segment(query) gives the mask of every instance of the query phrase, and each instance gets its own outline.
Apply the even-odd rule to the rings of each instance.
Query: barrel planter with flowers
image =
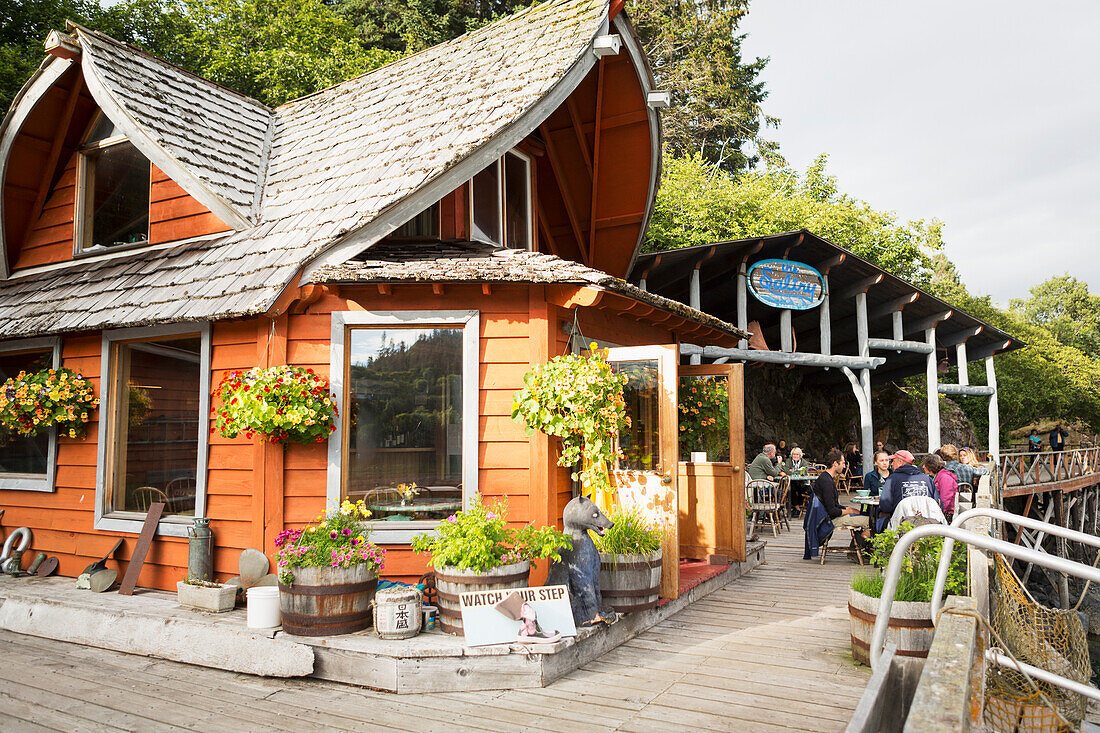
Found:
[[[468,509],[456,513],[441,522],[435,532],[414,536],[411,547],[417,552],[430,554],[429,562],[435,570],[440,626],[447,633],[463,635],[460,602],[461,593],[528,587],[531,559],[549,558],[560,560],[560,549],[571,547],[571,538],[555,528],[527,525],[518,530],[507,526],[507,505],[501,500],[488,507],[477,496]]]
[[[657,607],[659,599],[662,555],[660,530],[645,521],[640,512],[615,507],[608,517],[614,524],[602,535],[594,539],[600,554],[600,566],[599,585],[604,603],[621,614]]]
[[[302,530],[285,530],[275,539],[280,597],[280,610],[283,630],[289,634],[309,636],[322,636],[352,633],[368,627],[371,622],[371,603],[375,594],[378,575],[384,563],[384,550],[369,541],[369,530],[363,522],[371,516],[362,501],[353,504],[346,500],[339,507],[319,515],[315,523]]]

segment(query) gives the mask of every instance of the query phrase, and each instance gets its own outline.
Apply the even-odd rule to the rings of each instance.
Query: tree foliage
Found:
[[[928,282],[932,271],[931,255],[942,247],[942,224],[937,220],[900,222],[895,213],[875,210],[868,203],[840,192],[835,177],[827,173],[827,155],[818,156],[803,175],[786,166],[732,176],[697,154],[683,157],[665,154],[663,175],[645,245],[651,250],[669,249],[745,237],[766,235],[795,230],[803,227],[908,280],[921,284]]]
[[[1067,274],[1051,278],[1031,288],[1029,299],[1013,299],[1010,303],[1010,309],[1023,320],[1029,323],[1044,326],[1056,340],[1067,346],[1072,346],[1094,358],[1100,358],[1100,296],[1091,294],[1086,283]]]

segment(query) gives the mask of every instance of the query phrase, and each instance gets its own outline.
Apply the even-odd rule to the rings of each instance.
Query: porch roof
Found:
[[[939,351],[954,365],[957,360],[953,345],[965,339],[970,360],[982,355],[1012,351],[1027,345],[987,322],[960,309],[804,228],[796,231],[639,255],[629,279],[636,284],[644,279],[647,290],[685,303],[690,302],[690,285],[695,269],[699,270],[701,310],[737,324],[737,275],[742,262],[751,267],[754,262],[767,259],[789,259],[811,265],[829,276],[832,354],[858,354],[854,290],[866,290],[869,333],[870,338],[893,339],[892,312],[902,310],[905,339],[924,342],[924,327],[947,312],[951,314],[936,325],[936,338]],[[926,355],[917,352],[873,349],[871,356],[886,357],[886,363],[871,372],[875,381],[888,381],[920,373],[926,370]],[[820,349],[819,311],[794,312],[792,319],[796,353],[818,353]],[[778,350],[781,311],[748,297],[746,322],[757,322],[770,350]],[[843,382],[845,377],[836,370],[822,374],[822,380]]]
[[[448,241],[444,242],[383,242],[363,252],[357,260],[321,268],[311,276],[314,282],[353,283],[534,283],[576,285],[613,293],[713,331],[720,341],[750,337],[749,333],[724,320],[676,301],[642,289],[628,282],[587,266],[549,254],[497,247],[479,242]],[[692,335],[697,340],[706,335],[697,332]]]

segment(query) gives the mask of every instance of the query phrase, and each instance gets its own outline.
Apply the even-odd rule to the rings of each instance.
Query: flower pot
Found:
[[[447,567],[438,568],[435,572],[440,626],[443,631],[456,635],[464,635],[460,607],[460,593],[523,588],[529,586],[530,561],[523,561],[481,572]]]
[[[177,598],[180,605],[195,609],[217,613],[228,612],[234,608],[236,597],[237,587],[233,585],[222,585],[208,586],[188,584],[184,581],[177,581]]]
[[[640,554],[614,554],[600,553],[600,588],[603,602],[617,612],[624,613],[657,607],[661,575],[662,551]]]
[[[885,642],[897,645],[897,656],[926,658],[934,636],[930,602],[909,602],[895,601],[892,606]],[[849,589],[849,611],[851,627],[851,643],[853,656],[856,661],[869,666],[869,648],[878,613],[880,599]]]
[[[371,622],[371,605],[377,585],[377,574],[370,565],[363,564],[351,568],[335,567],[296,567],[292,569],[294,581],[290,587],[279,583],[281,626],[287,634],[309,636],[325,636],[352,633],[367,628]]]

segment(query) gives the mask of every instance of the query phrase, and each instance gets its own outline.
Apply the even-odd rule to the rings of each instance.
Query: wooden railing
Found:
[[[1100,482],[1100,446],[1055,452],[1019,452],[1002,454],[998,472],[1001,487],[1007,496],[1059,489],[1070,490]]]

